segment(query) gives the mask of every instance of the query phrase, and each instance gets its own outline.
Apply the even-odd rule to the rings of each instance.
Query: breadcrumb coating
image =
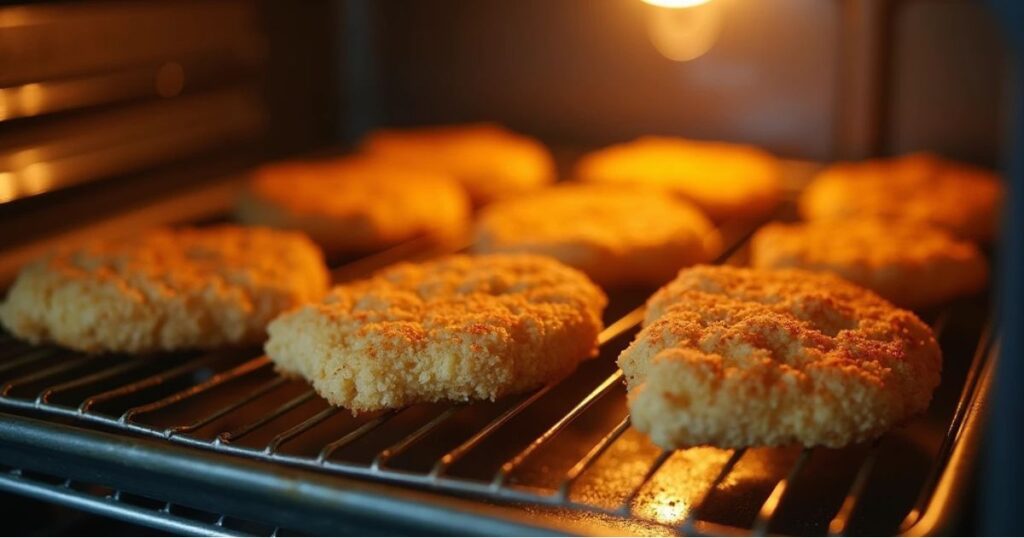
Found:
[[[595,352],[606,297],[586,276],[547,257],[523,255],[451,256],[420,264],[403,263],[385,270],[368,279],[336,287],[321,301],[282,315],[270,324],[266,352],[281,372],[306,378],[320,395],[333,404],[358,412],[400,407],[414,403],[447,400],[494,399],[507,394],[524,391],[564,377]]]
[[[644,327],[618,360],[627,380],[632,423],[663,448],[675,448],[698,445],[733,447],[798,443],[809,446],[837,447],[872,438],[927,408],[941,373],[941,353],[930,328],[910,312],[896,308],[882,298],[830,274],[791,269],[761,270],[730,267],[699,266],[686,270],[649,300]]]
[[[963,238],[984,242],[992,239],[995,235],[1003,192],[1002,182],[993,172],[926,153],[916,153],[894,158],[835,164],[822,172],[806,187],[799,200],[800,213],[808,220],[833,219],[863,216],[870,216],[920,221],[942,227]]]
[[[444,173],[452,176],[461,182],[476,205],[481,205],[541,187],[554,181],[556,175],[553,159],[546,147],[535,139],[515,133],[495,124],[474,124],[398,129],[383,129],[372,132],[363,142],[361,148],[366,155],[413,168]]]
[[[715,220],[761,216],[776,206],[780,198],[780,175],[778,161],[774,156],[756,147],[718,142],[697,141],[671,137],[645,136],[630,142],[611,146],[583,156],[577,167],[576,174],[580,180],[591,182],[655,187],[665,189],[693,202]]]
[[[692,204],[664,192],[577,184],[570,184],[494,204],[483,210],[476,224],[474,249],[478,252],[526,252],[547,255],[582,271],[598,283],[606,286],[659,285],[671,279],[680,268],[712,260],[721,249],[721,237],[706,216]]]
[[[778,268],[789,267],[832,272],[854,283],[873,290],[885,298],[903,307],[920,308],[940,304],[956,297],[981,292],[987,283],[988,266],[984,256],[975,244],[957,239],[943,230],[921,222],[884,220],[872,218],[817,221],[795,224],[770,224],[759,230],[751,240],[751,266],[758,268]]]
[[[328,276],[320,250],[302,234],[255,228],[224,226],[207,228],[159,229],[123,239],[94,241],[61,249],[23,267],[0,310],[0,322],[15,335],[34,344],[51,343],[88,353],[109,352],[138,353],[261,343],[267,323],[283,311],[319,297],[327,290]]]
[[[245,194],[239,200],[235,213],[242,222],[304,231],[323,247],[332,252],[376,250],[420,236],[432,235],[441,238],[455,237],[465,229],[469,221],[470,205],[468,197],[458,181],[441,173],[417,171],[360,157],[346,157],[333,160],[277,163],[265,166],[256,171]]]

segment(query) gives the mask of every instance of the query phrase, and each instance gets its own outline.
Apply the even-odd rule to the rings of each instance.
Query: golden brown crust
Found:
[[[614,184],[641,185],[666,189],[695,203],[715,220],[738,217],[743,218],[763,215],[776,206],[780,198],[779,165],[775,157],[755,147],[717,142],[707,142],[668,137],[646,136],[628,143],[614,145],[594,152],[581,159],[576,170],[577,177],[583,181]]]
[[[483,123],[420,128],[383,129],[372,132],[362,143],[361,150],[370,156],[416,169],[439,172],[452,176],[461,182],[475,204],[480,205],[541,187],[554,181],[555,173],[553,160],[549,152],[539,141],[510,131],[498,125]]]
[[[306,378],[329,403],[357,411],[393,408],[423,401],[490,399],[540,386],[569,374],[580,361],[594,354],[606,299],[603,293],[581,273],[546,257],[527,255],[491,255],[487,256],[451,256],[420,264],[403,263],[384,270],[371,278],[334,288],[322,301],[285,314],[270,324],[266,352],[281,371]]]
[[[944,231],[925,223],[864,218],[818,221],[795,224],[770,224],[759,230],[751,240],[751,266],[758,268],[780,268],[789,267],[832,272],[854,283],[873,290],[894,303],[909,308],[920,308],[940,304],[956,297],[980,292],[986,286],[988,270],[985,258],[976,245],[956,239]]]
[[[626,376],[633,424],[666,449],[707,444],[724,447],[797,443],[837,447],[876,436],[927,407],[941,373],[941,353],[929,327],[908,311],[900,310],[874,294],[831,275],[793,269],[759,270],[729,267],[698,266],[681,272],[677,279],[657,292],[649,301],[644,328],[618,360]]]
[[[332,160],[276,163],[262,167],[255,172],[247,190],[238,203],[236,214],[242,222],[303,231],[327,250],[333,252],[377,250],[415,237],[431,235],[442,238],[456,237],[466,228],[470,210],[468,197],[456,180],[439,173],[422,172],[357,157],[346,157]]]
[[[802,194],[799,201],[800,213],[809,220],[867,217],[898,218],[929,223],[942,227],[963,238],[987,242],[994,237],[1003,193],[1001,180],[993,172],[926,153],[915,153],[896,158],[872,160],[854,163],[840,163],[827,168],[816,177]]]
[[[281,312],[317,297],[327,290],[328,275],[319,249],[303,235],[256,228],[226,226],[198,229],[156,230],[125,239],[97,241],[60,250],[23,267],[0,310],[0,320],[14,335],[33,343],[51,343],[86,352],[121,352],[136,353],[259,343],[265,336],[265,324]]]
[[[598,283],[607,286],[638,285],[658,285],[670,280],[680,268],[714,259],[721,247],[721,237],[708,219],[693,205],[665,192],[577,184],[560,186],[522,197],[493,204],[482,211],[476,225],[474,249],[478,252],[526,252],[551,256],[584,272]]]

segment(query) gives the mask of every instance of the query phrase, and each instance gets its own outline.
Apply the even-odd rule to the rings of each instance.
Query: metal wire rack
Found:
[[[284,534],[281,530],[247,522],[237,521],[223,514],[217,514],[182,506],[169,502],[147,499],[97,485],[81,483],[68,479],[29,472],[15,467],[0,471],[0,485],[3,489],[41,500],[59,503],[69,507],[113,517],[134,524],[142,525],[180,535],[213,536],[247,536],[254,535],[277,536]]]
[[[984,300],[959,303],[927,314],[947,356],[943,383],[928,414],[877,441],[841,450],[790,447],[731,450],[700,448],[678,451],[659,450],[631,428],[625,405],[625,389],[613,360],[638,328],[646,290],[614,296],[609,312],[614,318],[600,336],[600,356],[563,381],[520,396],[473,404],[433,404],[355,416],[326,404],[305,384],[276,375],[269,360],[254,350],[154,357],[89,357],[54,348],[31,347],[0,335],[0,407],[14,412],[125,435],[159,440],[163,445],[190,447],[261,463],[264,469],[288,467],[312,470],[319,476],[339,475],[468,498],[475,502],[514,505],[523,518],[552,514],[555,521],[583,520],[630,532],[713,533],[919,533],[918,525],[933,505],[959,443],[967,436],[992,340],[986,325]],[[188,533],[226,534],[223,524],[187,522],[170,509],[127,509],[113,497],[86,499],[65,484],[47,486],[52,496],[114,514]],[[400,257],[417,256],[408,247],[343,270],[350,276]],[[27,486],[16,471],[0,476],[0,488],[24,491]],[[749,230],[736,234],[729,256],[742,251]]]

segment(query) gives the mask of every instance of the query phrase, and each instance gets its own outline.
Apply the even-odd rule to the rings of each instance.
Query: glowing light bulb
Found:
[[[709,0],[642,0],[647,4],[655,7],[649,12],[648,25],[648,34],[654,47],[666,58],[676,61],[688,61],[698,58],[710,50],[718,36],[721,26],[720,3]]]

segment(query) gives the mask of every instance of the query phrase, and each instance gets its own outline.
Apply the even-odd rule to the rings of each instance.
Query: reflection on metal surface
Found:
[[[0,203],[12,200],[17,196],[18,190],[16,183],[16,179],[13,173],[7,172],[2,172],[0,175]]]
[[[46,125],[15,132],[9,138],[8,151],[0,151],[0,202],[22,198],[93,180],[141,170],[153,165],[186,158],[200,152],[251,139],[262,134],[265,124],[263,105],[249,88],[239,87],[126,108],[113,112],[99,113],[76,118],[54,125]],[[180,91],[183,81],[176,78],[174,64],[169,64],[167,92]]]
[[[655,48],[666,58],[680,62],[696,59],[710,50],[719,35],[721,27],[721,7],[719,2],[689,0],[644,0],[648,3],[658,7],[651,9],[648,18],[648,35]]]
[[[619,439],[577,482],[569,498],[574,502],[595,506],[609,510],[614,510],[624,502],[630,490],[641,485],[640,481],[644,474],[661,450],[652,444],[645,435],[633,429],[629,429]]]
[[[37,114],[43,108],[44,100],[44,90],[40,83],[30,83],[17,87],[0,90],[0,120],[8,119],[12,117],[29,116]]]
[[[635,502],[634,514],[663,524],[678,525],[690,515],[690,511],[703,499],[713,484],[723,466],[728,462],[731,451],[708,447],[701,447],[679,451],[673,455],[645,487]]]

